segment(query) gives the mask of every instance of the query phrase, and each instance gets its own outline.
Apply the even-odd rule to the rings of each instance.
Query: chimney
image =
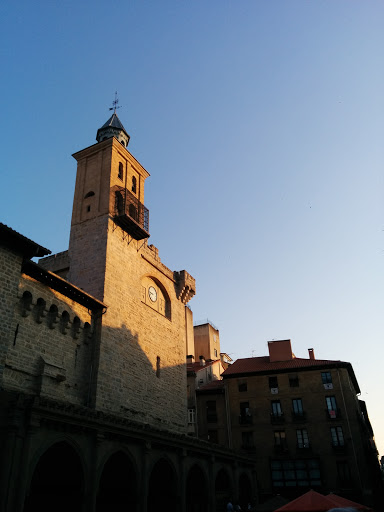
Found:
[[[200,362],[200,366],[205,366],[205,360],[204,356],[200,355],[202,356],[199,356]]]
[[[193,362],[194,356],[192,355],[187,355],[187,364],[192,364]]]
[[[287,340],[268,341],[268,345],[270,362],[285,361],[292,360],[294,357],[291,346],[291,340]]]
[[[314,350],[313,348],[309,348],[308,350],[309,356],[310,359],[314,360],[315,358]]]

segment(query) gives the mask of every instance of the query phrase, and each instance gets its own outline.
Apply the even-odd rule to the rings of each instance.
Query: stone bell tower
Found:
[[[144,205],[144,183],[149,174],[127,149],[129,136],[115,112],[97,132],[97,143],[74,154],[78,164],[70,235],[68,280],[106,304],[107,309],[101,320],[102,325],[97,370],[93,369],[95,380],[94,404],[96,408],[114,412],[157,427],[186,432],[186,376],[185,365],[189,332],[192,328],[192,317],[186,305],[195,293],[195,280],[186,270],[174,271],[162,264],[157,248],[147,243],[149,236],[149,211]]]
[[[149,211],[144,205],[144,183],[149,174],[127,149],[130,138],[115,112],[97,132],[97,143],[72,155],[78,163],[73,207],[69,248],[70,266],[68,278],[71,282],[100,299],[104,298],[104,289],[102,281],[102,275],[105,262],[109,221],[113,219],[113,224],[121,227],[128,238],[137,241],[149,238]]]
[[[103,316],[95,396],[95,406],[99,409],[113,411],[158,427],[186,432],[186,376],[185,367],[188,332],[190,322],[186,305],[195,293],[195,280],[186,270],[172,271],[162,263],[157,248],[147,244],[149,233],[149,211],[144,205],[144,183],[149,174],[127,149],[129,136],[115,113],[97,132],[97,143],[72,155],[77,161],[77,172],[69,248],[69,272],[66,279],[105,303],[108,309]]]

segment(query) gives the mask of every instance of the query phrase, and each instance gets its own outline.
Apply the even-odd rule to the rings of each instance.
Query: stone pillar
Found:
[[[23,496],[20,496],[20,489],[17,487],[20,480],[20,473],[26,470],[27,466],[22,464],[23,445],[24,439],[23,434],[25,410],[21,397],[17,397],[16,403],[9,404],[11,408],[5,429],[4,444],[1,451],[0,466],[0,510],[5,512],[10,510],[17,512],[22,509],[18,503],[22,501],[21,507],[24,503]]]
[[[90,459],[88,462],[88,466],[89,474],[85,474],[86,484],[86,494],[84,497],[85,506],[84,504],[84,511],[93,512],[96,508],[96,501],[98,489],[98,474],[99,458],[100,448],[105,439],[104,434],[100,432],[96,432],[92,439],[92,447],[90,453]]]
[[[139,508],[137,512],[141,511],[145,512],[147,509],[148,485],[149,483],[149,461],[152,449],[151,441],[146,441],[143,449],[142,466],[141,481],[139,484],[138,494],[139,496]]]
[[[17,492],[14,511],[23,511],[25,499],[27,498],[27,494],[29,490],[30,480],[32,479],[33,475],[32,471],[36,468],[31,466],[31,447],[34,439],[38,435],[40,428],[40,416],[36,414],[32,413],[31,414],[24,441],[20,462],[20,468],[19,477],[17,485]]]
[[[187,450],[183,448],[180,455],[179,462],[179,473],[180,477],[179,488],[179,494],[178,498],[179,502],[178,510],[181,512],[186,512],[186,468],[185,468],[187,457]]]
[[[208,493],[209,495],[208,508],[208,512],[215,512],[216,510],[216,496],[215,477],[214,473],[215,457],[214,455],[211,455],[209,462],[208,460],[209,470],[209,482],[208,489],[213,489],[213,492]]]
[[[239,469],[238,462],[239,461],[235,460],[233,466],[232,474],[233,488],[233,493],[234,505],[239,503],[240,496],[239,495]]]

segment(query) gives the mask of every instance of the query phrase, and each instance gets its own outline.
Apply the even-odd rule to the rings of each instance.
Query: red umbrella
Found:
[[[335,494],[330,493],[326,497],[331,500],[334,501],[336,506],[341,507],[351,507],[359,511],[366,512],[372,511],[372,509],[364,505],[355,502]]]
[[[331,509],[335,507],[335,501],[315,491],[311,490],[308,492],[276,510],[275,512],[326,512]]]

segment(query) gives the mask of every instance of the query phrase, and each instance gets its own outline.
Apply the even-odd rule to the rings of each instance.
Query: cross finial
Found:
[[[114,110],[114,113],[116,113],[116,109],[121,108],[121,106],[117,106],[119,102],[118,98],[117,97],[117,91],[115,91],[115,98],[113,102],[112,103],[113,106],[108,109],[110,110]]]

